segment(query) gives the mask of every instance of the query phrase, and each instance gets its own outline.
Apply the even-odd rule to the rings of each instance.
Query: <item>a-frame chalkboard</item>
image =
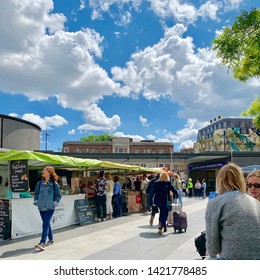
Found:
[[[80,225],[84,225],[93,223],[94,221],[94,219],[93,214],[91,210],[87,199],[79,199],[74,201],[74,204],[77,215]]]

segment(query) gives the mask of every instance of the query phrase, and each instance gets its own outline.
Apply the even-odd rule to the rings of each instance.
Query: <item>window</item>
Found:
[[[64,148],[64,153],[69,153],[69,148],[67,147]]]
[[[139,149],[137,148],[135,148],[134,151],[134,153],[139,153]]]

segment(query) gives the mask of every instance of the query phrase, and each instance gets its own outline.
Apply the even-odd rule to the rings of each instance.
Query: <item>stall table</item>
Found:
[[[33,206],[33,198],[24,198],[22,199],[9,199],[10,207],[11,234],[12,239],[33,235],[41,233],[42,229],[42,223],[40,215],[37,206]],[[52,229],[57,229],[66,227],[74,224],[78,224],[79,222],[74,206],[74,201],[78,199],[84,199],[86,195],[82,194],[77,194],[75,195],[64,195],[61,200],[59,204],[56,208],[53,216],[51,222]]]

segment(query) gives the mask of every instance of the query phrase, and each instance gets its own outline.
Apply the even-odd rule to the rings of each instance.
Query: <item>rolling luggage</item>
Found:
[[[182,211],[178,211],[180,212],[174,212],[173,215],[173,224],[174,232],[179,231],[177,232],[182,232],[183,229],[185,233],[188,226],[187,221],[187,216],[186,212]]]
[[[180,204],[172,204],[172,210],[170,211],[168,211],[167,226],[173,226],[173,214],[174,212],[178,212],[181,211],[181,207]]]

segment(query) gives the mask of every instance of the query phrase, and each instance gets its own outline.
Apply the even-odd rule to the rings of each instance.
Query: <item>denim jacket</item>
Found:
[[[34,197],[34,204],[39,207],[37,208],[41,211],[54,210],[56,206],[57,206],[61,199],[61,194],[59,186],[57,182],[50,182],[49,181],[47,185],[44,185],[42,180],[37,183],[37,184],[35,188]]]

